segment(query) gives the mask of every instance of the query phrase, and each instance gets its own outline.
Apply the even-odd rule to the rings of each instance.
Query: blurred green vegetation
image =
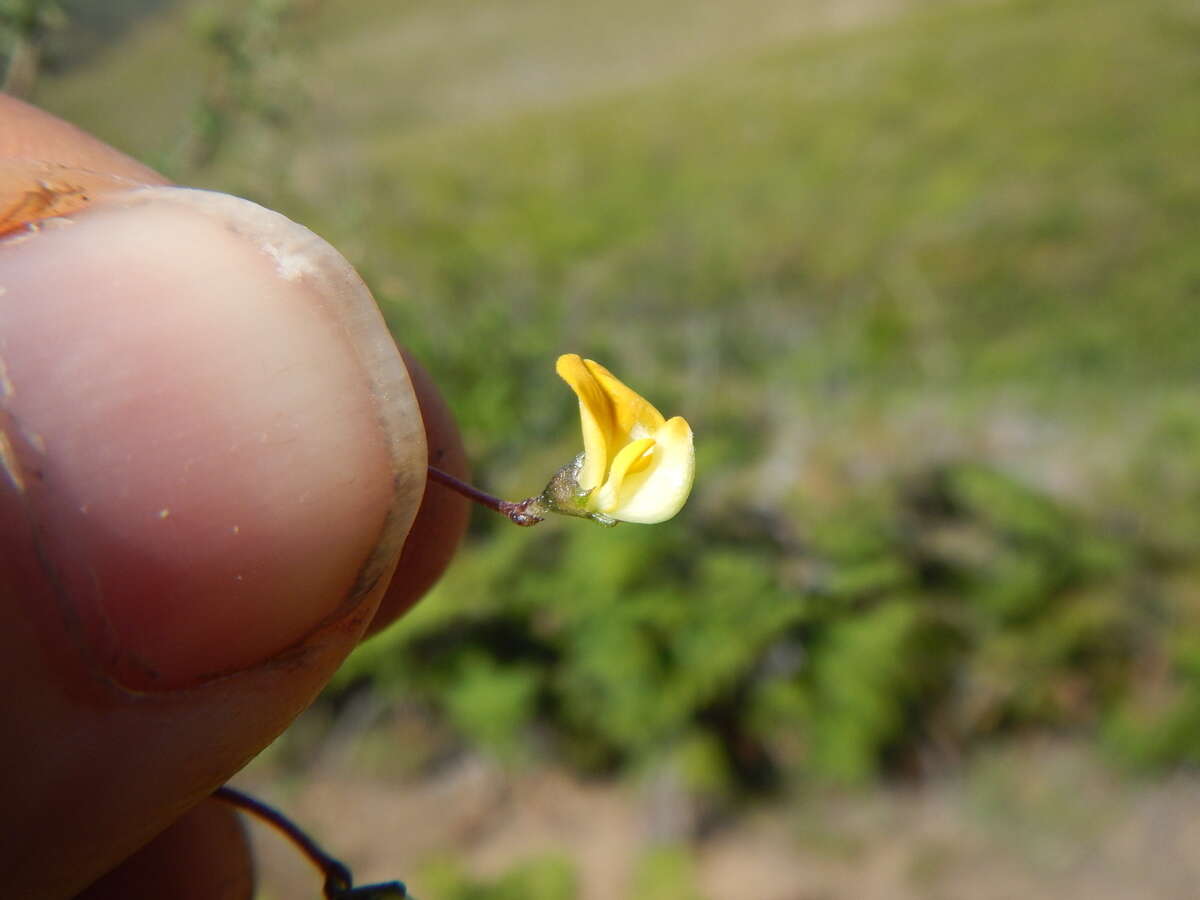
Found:
[[[528,533],[480,515],[456,567],[412,615],[353,655],[325,701],[334,706],[361,690],[416,706],[513,764],[551,756],[596,773],[667,764],[712,805],[810,778],[847,782],[937,770],[995,738],[1037,728],[1093,736],[1120,761],[1148,767],[1200,762],[1200,335],[1200,117],[1188,113],[1200,87],[1200,14],[1184,0],[1012,0],[924,3],[867,26],[742,42],[729,54],[715,25],[687,53],[667,41],[662,71],[613,68],[611,89],[564,75],[561,91],[529,96],[518,61],[550,20],[566,47],[579,37],[541,2],[512,3],[512,18],[453,30],[464,4],[268,4],[270,41],[212,45],[157,25],[125,52],[43,85],[43,102],[189,180],[247,194],[308,224],[347,252],[373,287],[397,336],[428,364],[461,420],[480,484],[515,498],[531,493],[579,448],[574,401],[551,371],[556,354],[571,350],[602,360],[670,415],[684,413],[697,431],[699,471],[694,501],[675,522],[653,528],[553,523]],[[167,54],[204,54],[226,73],[220,153],[178,154],[204,93],[189,70],[150,76]],[[447,869],[442,897],[571,896],[554,866],[490,889]],[[714,2],[670,4],[654,36]],[[253,23],[222,5],[232,25],[199,33],[248,36]],[[675,878],[667,855],[646,867],[647,884]],[[137,122],[111,98],[146,94]],[[604,48],[607,33],[574,1],[572,9]]]
[[[421,883],[428,895],[446,900],[572,900],[577,894],[574,871],[570,861],[558,856],[546,856],[528,860],[516,865],[497,878],[480,880],[471,876],[452,860],[444,860],[429,864],[422,873]]]

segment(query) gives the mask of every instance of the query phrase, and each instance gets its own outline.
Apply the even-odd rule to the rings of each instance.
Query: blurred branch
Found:
[[[317,0],[255,0],[225,9],[212,5],[202,8],[192,24],[197,40],[203,45],[211,60],[204,95],[197,101],[191,128],[180,154],[182,168],[193,171],[210,167],[249,133],[257,131],[276,138],[288,129],[305,97],[299,51],[292,26],[316,8]],[[278,141],[267,140],[277,149]]]

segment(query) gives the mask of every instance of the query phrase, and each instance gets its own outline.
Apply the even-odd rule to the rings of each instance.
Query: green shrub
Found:
[[[940,468],[885,491],[886,500],[848,502],[797,517],[798,542],[781,544],[777,524],[738,518],[735,526],[687,518],[659,529],[600,529],[567,522],[534,534],[503,527],[479,545],[412,616],[356,653],[339,677],[342,686],[366,678],[379,689],[443,710],[464,736],[509,757],[535,726],[567,760],[592,771],[662,759],[690,760],[686,781],[700,793],[724,796],[728,785],[769,788],[780,776],[860,781],[887,770],[921,765],[931,754],[960,753],[995,735],[1033,727],[1094,729],[1110,719],[1114,745],[1161,762],[1195,753],[1197,657],[1194,623],[1169,638],[1139,595],[1159,578],[1154,549],[1115,537],[1097,524],[1000,472],[972,463]],[[1153,747],[1125,709],[1143,659],[1160,644],[1170,656],[1177,701],[1161,712]]]

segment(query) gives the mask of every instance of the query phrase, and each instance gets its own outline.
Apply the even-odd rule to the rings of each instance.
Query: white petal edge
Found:
[[[668,520],[678,513],[685,503],[691,491],[695,472],[695,457],[692,431],[686,420],[677,416],[667,421],[655,434],[654,458],[649,467],[626,478],[621,489],[622,502],[613,510],[607,513],[611,518],[630,523],[653,524]]]

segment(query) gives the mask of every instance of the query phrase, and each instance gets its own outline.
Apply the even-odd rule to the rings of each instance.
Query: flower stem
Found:
[[[254,816],[283,833],[320,871],[325,878],[323,891],[327,900],[353,900],[358,897],[364,900],[387,897],[402,898],[411,897],[402,881],[354,888],[351,872],[345,864],[325,852],[309,835],[282,813],[252,796],[225,785],[217,789],[212,796],[217,799]]]
[[[489,509],[504,515],[517,525],[527,527],[537,524],[543,520],[543,506],[540,497],[532,497],[516,502],[502,500],[475,487],[436,467],[428,466],[428,474],[430,479]]]

